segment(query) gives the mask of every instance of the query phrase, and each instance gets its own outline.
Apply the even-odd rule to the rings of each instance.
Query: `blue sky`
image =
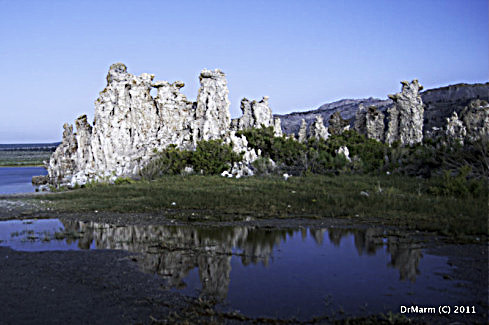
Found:
[[[400,90],[400,81],[418,78],[425,89],[461,82],[486,82],[488,78],[489,45],[488,0],[350,1],[346,0],[256,1],[120,1],[40,1],[0,0],[0,143],[45,142],[60,141],[62,132],[62,124],[86,113],[92,120],[95,100],[106,84],[105,77],[111,63],[124,62],[132,74],[153,73],[156,80],[183,80],[186,85],[182,90],[191,100],[197,97],[199,71],[205,68],[219,68],[227,74],[232,117],[240,116],[239,103],[242,98],[258,99],[267,94],[274,114],[318,108],[321,104],[344,98],[385,97]]]

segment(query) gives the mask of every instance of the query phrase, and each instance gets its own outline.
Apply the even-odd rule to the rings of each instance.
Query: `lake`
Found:
[[[162,277],[165,281],[167,290],[174,290],[186,295],[210,299],[216,303],[216,308],[232,308],[248,316],[290,318],[306,320],[315,316],[360,315],[400,310],[401,305],[433,306],[456,303],[467,294],[458,281],[445,279],[442,275],[450,273],[452,266],[448,265],[446,257],[431,255],[425,251],[420,243],[408,236],[391,236],[380,228],[327,228],[319,229],[307,228],[273,229],[244,226],[211,227],[201,226],[117,226],[101,223],[45,219],[41,220],[13,220],[0,222],[0,245],[23,251],[74,250],[93,250],[100,249],[123,250],[135,253],[133,259],[142,271]]]
[[[47,173],[46,169],[42,167],[0,167],[0,194],[9,194],[20,193],[35,192],[35,186],[33,186],[31,182],[32,176],[42,175],[46,175]]]

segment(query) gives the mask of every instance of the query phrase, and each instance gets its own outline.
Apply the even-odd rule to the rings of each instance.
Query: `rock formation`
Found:
[[[316,118],[315,122],[311,125],[310,130],[310,135],[308,136],[315,138],[319,140],[327,140],[329,136],[328,130],[327,129],[324,125],[323,118],[319,114]]]
[[[110,67],[107,77],[107,85],[95,103],[95,116],[93,126],[89,124],[85,115],[78,118],[75,122],[77,132],[75,134],[71,125],[65,124],[62,142],[51,157],[47,167],[51,184],[72,186],[84,184],[93,180],[112,180],[120,176],[129,176],[136,175],[139,169],[154,156],[155,152],[163,149],[172,143],[183,149],[194,149],[198,141],[222,138],[228,134],[230,129],[230,116],[227,84],[225,74],[219,70],[203,70],[200,75],[200,87],[196,103],[190,101],[179,91],[185,84],[180,81],[172,83],[164,81],[153,82],[154,76],[146,73],[138,76],[128,73],[125,64],[117,63]],[[157,94],[154,99],[150,93],[152,88],[157,88]],[[269,124],[273,123],[270,111]],[[266,103],[260,102],[258,106],[263,105],[268,107]]]
[[[197,107],[195,113],[195,120],[192,124],[192,128],[194,144],[199,140],[204,140],[217,139],[223,137],[230,127],[230,118],[227,82],[225,78],[225,74],[221,71],[217,69],[213,71],[205,69],[200,73],[200,80],[201,86],[199,90],[197,101]]]
[[[275,118],[274,119],[274,135],[277,137],[282,137],[283,135],[281,124],[281,119],[277,117]]]
[[[50,182],[53,182],[57,184],[70,182],[72,177],[76,170],[76,165],[77,143],[73,131],[73,127],[66,123],[63,126],[64,130],[61,144],[56,149],[50,159],[49,165],[47,169]]]
[[[431,132],[433,128],[443,129],[446,123],[446,119],[451,117],[454,111],[455,111],[460,118],[462,110],[474,100],[477,99],[489,101],[489,82],[484,84],[457,84],[423,91],[421,94],[424,106],[424,132],[427,133]]]
[[[330,134],[340,134],[349,129],[350,125],[349,121],[343,119],[340,113],[341,112],[335,112],[335,113],[331,115],[329,122],[329,126],[328,130]]]
[[[481,138],[489,138],[489,103],[486,101],[477,99],[472,101],[471,101],[467,107],[463,109],[460,115],[467,132],[467,137],[471,140],[477,140]]]
[[[360,105],[356,115],[355,121],[354,128],[357,132],[361,134],[365,134],[368,138],[373,139],[380,141],[384,141],[384,114],[375,106],[370,106],[366,109],[363,105]]]
[[[389,117],[387,132],[385,138],[387,143],[391,144],[395,141],[400,141],[401,144],[406,145],[406,144],[410,145],[421,142],[423,138],[423,115],[424,111],[423,104],[419,91],[423,89],[416,79],[410,83],[406,81],[402,81],[402,92],[393,95],[389,95],[389,98],[394,101],[394,105],[387,110]]]
[[[246,98],[241,101],[242,117],[230,121],[227,81],[222,71],[204,69],[200,75],[200,87],[196,102],[189,101],[179,90],[184,86],[183,82],[153,81],[154,75],[144,73],[138,76],[128,73],[125,64],[117,63],[110,67],[107,77],[107,85],[95,102],[95,118],[92,126],[87,120],[86,114],[75,120],[76,134],[71,125],[65,124],[62,143],[58,146],[47,164],[49,182],[54,185],[67,185],[72,187],[92,181],[112,181],[121,176],[134,176],[158,152],[173,144],[182,149],[193,150],[200,140],[222,139],[233,146],[234,151],[245,154],[243,161],[230,167],[229,173],[238,176],[253,175],[251,163],[262,154],[248,148],[246,137],[236,137],[235,131],[252,128],[273,127],[275,136],[282,136],[282,130],[286,131],[290,126],[286,120],[273,116],[266,97],[259,101],[250,101]],[[340,134],[350,128],[350,121],[342,118],[356,113],[355,129],[371,138],[392,144],[395,140],[406,146],[421,142],[423,138],[423,119],[424,107],[420,92],[422,88],[416,79],[409,83],[403,80],[401,93],[389,96],[391,100],[345,100],[328,105],[324,110],[289,114],[296,120],[303,115],[298,132],[298,141],[306,142],[308,134],[307,129],[310,124],[309,137],[327,139],[329,134]],[[474,100],[467,106],[447,119],[447,124],[438,128],[448,137],[477,139],[489,134],[489,104],[483,100]],[[388,129],[384,135],[384,113],[387,109]],[[478,98],[482,94],[480,90],[487,88],[488,84],[475,87]],[[323,122],[324,115],[329,117],[329,133]],[[437,99],[436,92],[432,91],[427,98]],[[150,93],[153,88],[157,88],[157,95],[153,98]],[[340,112],[342,107],[348,108],[346,112]],[[362,105],[371,103],[367,109]],[[311,123],[315,115],[316,121]]]
[[[273,127],[275,136],[282,136],[282,132],[280,120],[279,118],[273,118],[273,114],[268,102],[269,96],[265,96],[259,101],[254,100],[250,102],[247,98],[243,98],[240,105],[242,113],[242,117],[232,120],[231,125],[231,130],[243,130],[255,128],[268,127]]]
[[[445,136],[449,139],[452,139],[460,142],[462,144],[467,134],[466,129],[463,123],[459,118],[457,113],[454,111],[451,117],[446,119],[447,121],[445,132]]]
[[[298,141],[301,142],[305,142],[307,138],[307,125],[304,119],[302,119],[300,128],[298,134]]]

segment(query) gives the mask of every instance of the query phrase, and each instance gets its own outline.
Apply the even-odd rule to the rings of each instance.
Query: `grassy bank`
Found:
[[[330,176],[317,176],[293,177],[286,181],[278,177],[253,177],[238,179],[232,179],[215,176],[167,176],[154,181],[145,181],[115,185],[98,185],[87,188],[45,196],[41,199],[51,201],[56,210],[72,212],[104,211],[123,212],[157,212],[172,213],[174,217],[189,220],[209,219],[216,220],[231,220],[252,217],[316,217],[350,218],[354,221],[366,221],[374,223],[404,227],[411,229],[434,231],[449,235],[483,235],[488,233],[488,214],[487,189],[477,198],[470,196],[459,198],[451,196],[434,195],[432,189],[439,185],[437,180],[428,180],[410,177],[350,175]]]
[[[48,161],[52,154],[52,150],[0,150],[0,167],[29,166],[43,166],[43,161]]]

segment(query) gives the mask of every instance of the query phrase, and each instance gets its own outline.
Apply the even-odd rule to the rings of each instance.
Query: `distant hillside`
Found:
[[[424,130],[430,130],[433,126],[442,127],[445,123],[445,119],[451,115],[454,110],[458,113],[473,99],[481,99],[489,101],[489,82],[484,84],[457,84],[444,87],[426,90],[420,94],[425,105],[424,124]],[[316,116],[320,115],[323,117],[325,125],[328,126],[330,116],[338,110],[344,119],[350,119],[352,125],[355,118],[355,114],[361,103],[366,107],[373,105],[378,107],[381,111],[385,111],[393,102],[389,99],[384,99],[368,98],[366,99],[345,99],[322,105],[318,109],[301,112],[295,112],[283,115],[273,115],[281,119],[282,127],[283,131],[288,134],[297,133],[300,127],[301,119],[306,119],[308,126],[314,121]]]
[[[425,105],[424,120],[424,130],[431,130],[432,126],[441,127],[446,124],[446,118],[452,115],[453,111],[456,111],[458,115],[464,107],[468,105],[471,100],[478,99],[489,101],[489,82],[482,84],[457,84],[444,87],[427,90],[421,93],[422,99]]]
[[[373,98],[368,98],[366,99],[345,99],[330,103],[324,104],[317,109],[303,112],[298,112],[282,115],[274,115],[275,117],[279,117],[281,120],[282,129],[286,134],[298,133],[302,119],[305,119],[308,126],[313,123],[317,115],[321,115],[323,117],[326,127],[329,123],[329,119],[332,114],[338,111],[344,119],[354,119],[356,111],[361,103],[366,107],[373,105],[378,106],[381,110],[385,110],[392,102],[390,99],[384,100]]]

